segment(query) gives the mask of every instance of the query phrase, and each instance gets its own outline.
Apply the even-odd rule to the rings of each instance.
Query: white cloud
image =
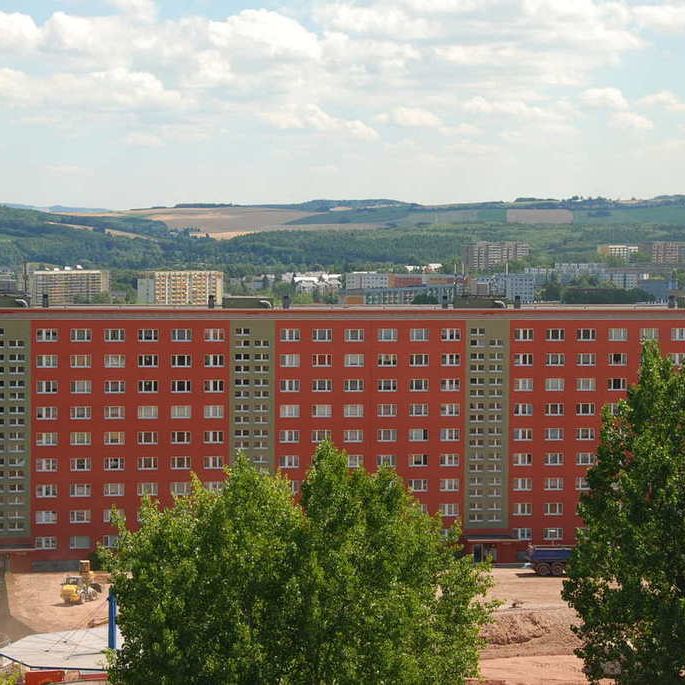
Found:
[[[43,167],[45,171],[52,175],[59,176],[80,176],[87,175],[90,171],[80,166],[71,164],[48,164]]]
[[[396,5],[379,3],[368,6],[362,6],[340,3],[319,6],[315,11],[315,15],[319,22],[328,29],[336,30],[353,35],[357,34],[407,39],[426,38],[433,36],[441,32],[440,24],[432,20],[419,17],[411,17]]]
[[[289,106],[276,111],[262,113],[262,117],[274,126],[281,129],[308,129],[325,133],[341,134],[359,140],[370,141],[378,139],[378,133],[372,128],[360,120],[349,120],[333,117],[315,104],[309,104],[301,107]]]
[[[662,107],[670,111],[681,112],[685,111],[685,105],[672,91],[662,91],[645,96],[638,101],[640,105],[651,107],[658,106]]]
[[[139,132],[132,132],[126,137],[125,142],[132,147],[157,148],[164,145],[164,141],[158,136],[151,133]]]
[[[396,108],[384,117],[384,120],[392,123],[398,126],[405,127],[430,128],[439,128],[442,124],[441,119],[432,112],[422,108],[401,106]]]
[[[141,19],[145,21],[153,21],[157,14],[157,8],[154,0],[108,0],[110,5],[126,14],[130,15],[137,19]]]
[[[624,112],[615,112],[611,114],[610,121],[613,127],[624,130],[643,131],[651,130],[653,127],[653,122],[648,118],[633,112],[626,111]]]
[[[685,31],[685,4],[667,2],[653,5],[641,5],[633,8],[633,12],[636,19],[640,25],[646,28],[665,33],[677,33]]]
[[[580,95],[580,101],[586,106],[591,108],[615,110],[624,110],[628,109],[628,102],[619,88],[611,87],[606,87],[604,88],[594,88],[583,91]]]
[[[40,39],[40,32],[37,25],[31,17],[25,14],[17,13],[8,13],[0,11],[0,52],[23,52],[32,50],[36,47]]]

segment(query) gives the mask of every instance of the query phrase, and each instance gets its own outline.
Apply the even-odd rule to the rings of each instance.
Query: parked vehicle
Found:
[[[571,555],[572,551],[572,547],[529,545],[527,552],[527,558],[531,563],[536,574],[543,576],[562,576],[565,572],[565,567]]]
[[[94,581],[94,574],[91,570],[89,561],[79,561],[79,575],[75,575],[67,576],[61,585],[60,596],[65,604],[78,604],[88,601],[93,601],[102,590],[101,585]]]

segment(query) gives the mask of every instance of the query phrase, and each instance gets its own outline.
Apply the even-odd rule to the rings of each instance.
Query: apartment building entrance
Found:
[[[478,563],[490,559],[494,564],[497,560],[497,548],[495,544],[487,543],[478,543],[473,545],[472,553],[473,553],[474,562]]]

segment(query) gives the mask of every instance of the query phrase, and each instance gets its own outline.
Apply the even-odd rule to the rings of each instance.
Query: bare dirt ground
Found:
[[[65,605],[60,598],[60,589],[65,573],[30,573],[20,574],[6,573],[5,579],[10,614],[11,618],[22,623],[28,629],[26,634],[71,630],[88,627],[92,624],[100,624],[107,616],[107,599],[108,585],[105,581],[106,577],[96,573],[96,581],[103,583],[103,592],[93,601],[77,605]],[[12,633],[3,625],[5,617],[0,615],[0,632]]]
[[[486,628],[485,634],[488,644],[481,654],[481,670],[484,677],[503,680],[507,685],[536,685],[540,684],[579,685],[587,683],[582,671],[582,663],[572,652],[579,644],[570,627],[578,618],[560,597],[563,578],[541,578],[528,569],[497,568],[493,571],[495,585],[490,594],[491,598],[500,600],[502,604],[496,612],[494,622]]]

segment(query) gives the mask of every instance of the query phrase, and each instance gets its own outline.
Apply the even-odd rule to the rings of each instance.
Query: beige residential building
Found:
[[[148,273],[144,278],[138,279],[137,286],[138,302],[142,304],[177,306],[187,305],[204,306],[208,304],[210,296],[214,296],[214,302],[220,307],[224,292],[223,273],[219,271],[156,271]]]
[[[466,246],[464,257],[468,269],[475,272],[486,271],[495,267],[503,265],[508,262],[518,260],[530,254],[530,246],[526,243],[515,241],[494,242],[484,241],[480,241]]]
[[[79,266],[71,267],[40,269],[30,272],[28,279],[30,299],[33,306],[54,306],[78,304],[86,304],[98,301],[99,297],[109,292],[110,286],[110,275],[108,271],[85,269]]]

